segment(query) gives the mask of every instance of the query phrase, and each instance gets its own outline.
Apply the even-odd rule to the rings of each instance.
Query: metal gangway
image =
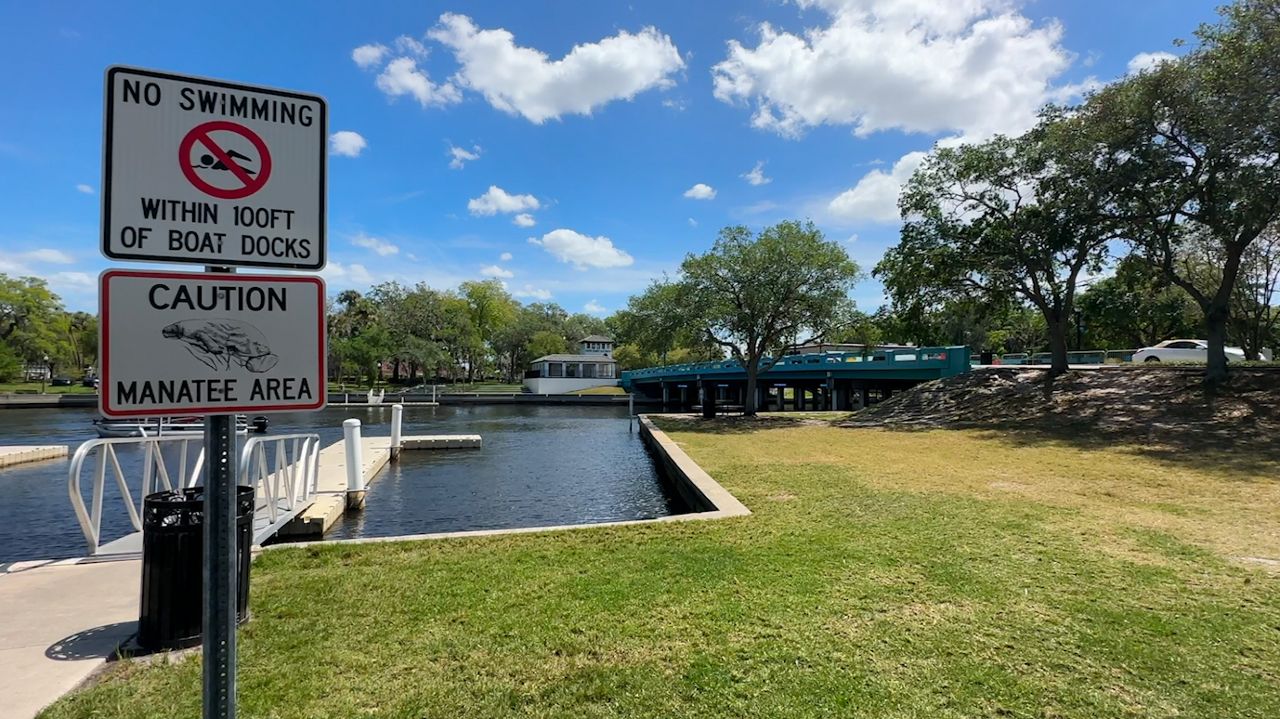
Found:
[[[74,453],[68,471],[68,494],[91,556],[137,555],[142,549],[142,502],[152,492],[200,486],[204,464],[204,439],[201,434],[185,433],[170,435],[96,439],[85,442]],[[315,501],[319,468],[320,438],[316,433],[249,437],[244,443],[239,458],[237,478],[239,484],[255,486],[256,494],[253,535],[254,545],[264,542]],[[102,543],[102,521],[110,474],[118,496],[111,499],[122,503],[132,531],[117,539]],[[121,453],[141,451],[142,470],[131,478],[121,466]],[[91,476],[88,499],[81,480],[87,469]]]

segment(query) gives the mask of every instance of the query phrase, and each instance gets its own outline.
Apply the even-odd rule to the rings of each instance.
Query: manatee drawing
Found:
[[[236,320],[221,319],[197,320],[193,319],[171,323],[162,329],[162,337],[180,340],[189,352],[197,359],[214,370],[228,370],[233,362],[254,373],[266,372],[277,364],[279,357],[272,353],[262,332],[252,324]]]

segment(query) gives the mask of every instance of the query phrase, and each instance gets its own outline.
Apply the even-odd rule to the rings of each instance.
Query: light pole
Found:
[[[44,373],[43,371],[41,375],[41,384],[42,382],[41,394],[46,393],[46,384],[51,373],[50,360],[49,356],[46,354],[42,357]]]

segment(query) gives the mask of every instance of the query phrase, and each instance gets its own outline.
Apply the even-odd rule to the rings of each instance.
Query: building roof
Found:
[[[553,354],[536,358],[533,362],[553,361],[554,362],[577,362],[600,363],[615,363],[614,359],[607,356],[596,354]]]
[[[613,339],[607,336],[594,334],[583,338],[578,342],[603,342],[612,343]]]

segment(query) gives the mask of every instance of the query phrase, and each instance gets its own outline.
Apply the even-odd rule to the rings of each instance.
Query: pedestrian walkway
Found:
[[[20,562],[0,571],[0,681],[0,705],[5,719],[27,719],[81,683],[114,655],[114,650],[136,631],[139,603],[141,562],[135,559],[110,561],[65,560],[57,562]]]

